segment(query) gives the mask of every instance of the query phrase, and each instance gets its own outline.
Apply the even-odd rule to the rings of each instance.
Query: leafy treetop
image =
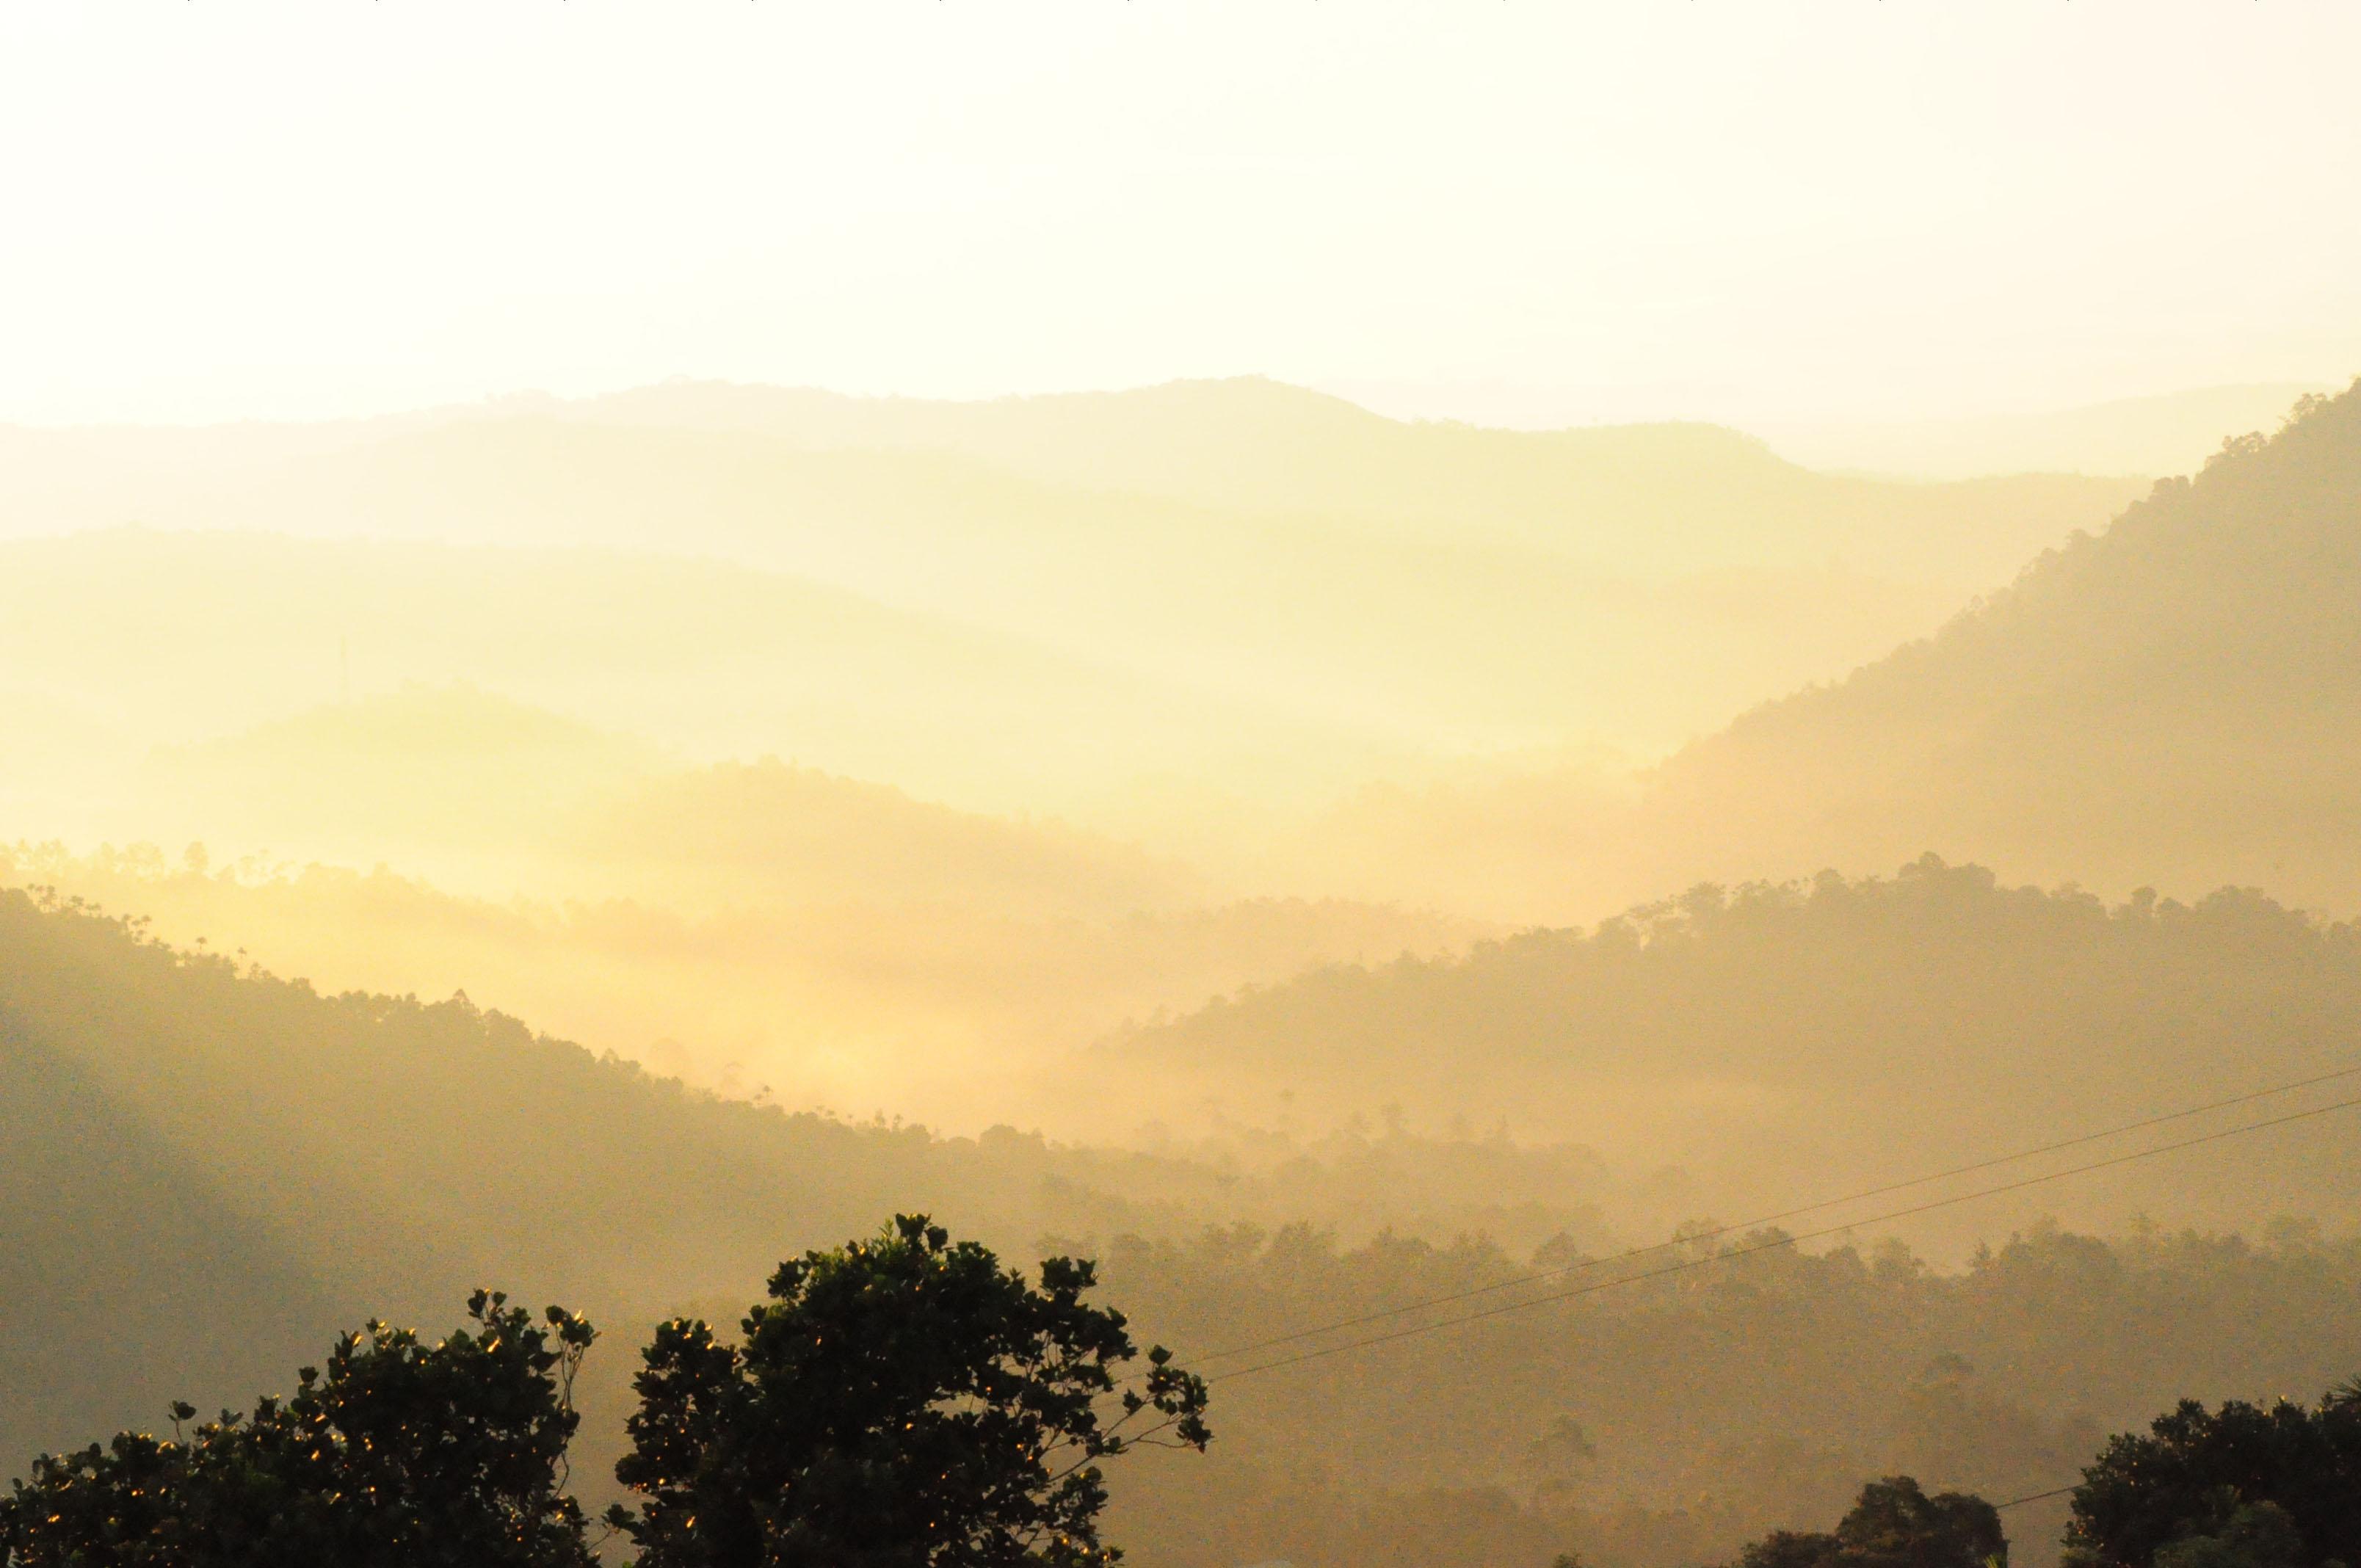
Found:
[[[997,1568],[1111,1563],[1119,1553],[1101,1544],[1096,1519],[1107,1498],[1099,1462],[1143,1445],[1206,1447],[1206,1387],[1157,1346],[1137,1385],[1118,1384],[1114,1369],[1137,1355],[1122,1313],[1082,1302],[1096,1278],[1091,1262],[1049,1258],[1036,1287],[972,1241],[957,1244],[924,1216],[902,1215],[877,1236],[783,1264],[731,1345],[701,1321],[677,1320],[659,1329],[636,1383],[642,1400],[617,1476],[642,1496],[637,1512],[619,1507],[609,1517],[639,1545],[642,1568],[735,1568],[775,1564],[833,1568]]]
[[[2313,1408],[2286,1400],[2267,1408],[2233,1400],[2212,1411],[2191,1399],[2156,1420],[2147,1434],[2124,1433],[2112,1438],[2076,1491],[2067,1537],[2070,1560],[2084,1568],[2196,1568],[2220,1563],[2265,1568],[2322,1568],[2325,1563],[2361,1563],[2361,1381],[2334,1391]]]
[[[0,1561],[14,1568],[311,1568],[331,1563],[353,1568],[592,1568],[580,1510],[565,1491],[565,1453],[578,1420],[570,1398],[574,1376],[595,1334],[588,1321],[553,1306],[542,1324],[499,1295],[478,1291],[467,1309],[475,1328],[428,1345],[412,1331],[374,1322],[336,1343],[323,1369],[305,1366],[291,1397],[261,1398],[249,1415],[229,1412],[182,1434],[195,1409],[175,1402],[173,1439],[128,1432],[67,1456],[42,1456],[0,1505]]]
[[[1832,1533],[1778,1531],[1745,1547],[1739,1568],[2005,1568],[2008,1549],[1996,1509],[1980,1497],[1951,1492],[1928,1497],[1912,1476],[1892,1476],[1865,1485],[1855,1505]]]

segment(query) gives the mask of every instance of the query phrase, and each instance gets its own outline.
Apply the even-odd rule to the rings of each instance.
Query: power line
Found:
[[[1722,1225],[1600,1258],[1585,1260],[1558,1268],[1527,1272],[1512,1278],[1231,1346],[1193,1358],[1199,1365],[1579,1273],[1805,1215],[2036,1157],[2361,1074],[2361,1064],[2026,1149],[1730,1224]]]
[[[1972,1191],[1910,1205],[1864,1219],[1678,1262],[1664,1267],[1615,1277],[1577,1288],[1312,1350],[1209,1376],[1207,1384],[1234,1380],[1581,1297],[1620,1286],[1686,1272],[1738,1257],[1784,1248],[1841,1234],[1861,1225],[1880,1223],[2025,1189],[2361,1106],[2356,1097]]]
[[[1993,1505],[1996,1511],[2003,1511],[2032,1503],[2070,1495],[2081,1488],[2076,1485],[2017,1497]]]

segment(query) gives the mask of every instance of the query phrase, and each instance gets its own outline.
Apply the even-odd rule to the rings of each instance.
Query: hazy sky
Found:
[[[1252,371],[1353,389],[1401,407],[1558,417],[1938,414],[2043,406],[2231,380],[2343,380],[2361,366],[2361,5],[2347,0],[1460,0],[1460,4],[740,0],[102,0],[18,4],[0,22],[0,420],[203,418],[367,411],[529,387],[587,392],[682,374],[951,396],[1093,387]]]

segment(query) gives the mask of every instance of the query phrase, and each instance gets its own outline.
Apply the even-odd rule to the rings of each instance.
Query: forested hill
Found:
[[[1708,888],[1584,931],[1539,931],[1478,947],[1466,958],[1325,969],[1104,1046],[1109,1070],[1171,1095],[1223,1093],[1233,1106],[1279,1102],[1376,1114],[1388,1101],[1426,1119],[1459,1113],[1474,1122],[1685,1161],[1708,1186],[1710,1207],[1753,1213],[2361,1062],[2361,927],[2322,925],[2256,894],[2225,891],[2191,906],[2147,895],[2112,906],[2089,894],[2003,886],[1986,871],[1927,859],[1889,878]],[[2360,1218],[2361,1148],[2351,1125],[2325,1121],[2266,1141],[2228,1145],[2025,1196],[2018,1212],[2245,1223],[2277,1212]],[[1957,1234],[1989,1234],[1994,1210],[1982,1207]]]
[[[1358,1141],[1363,1213],[1411,1189],[1439,1201],[1455,1180],[1501,1206],[1471,1223],[1447,1213],[1352,1247],[1316,1222],[1336,1212],[1314,1191],[1191,1159],[1061,1148],[1008,1132],[963,1140],[700,1098],[467,1004],[357,994],[335,997],[148,941],[118,920],[0,894],[0,1475],[16,1474],[33,1452],[159,1422],[168,1399],[246,1402],[370,1312],[437,1329],[478,1282],[587,1309],[609,1332],[585,1374],[589,1422],[575,1470],[595,1502],[612,1461],[633,1349],[655,1317],[690,1304],[728,1321],[782,1254],[864,1233],[895,1209],[927,1208],[1026,1261],[1051,1244],[1106,1258],[1109,1298],[1192,1355],[1510,1280],[1616,1245],[1554,1203],[1603,1198],[1596,1160],[1472,1141],[1446,1170],[1398,1134]],[[1901,1246],[1774,1254],[1219,1387],[1220,1443],[1202,1468],[1142,1466],[1121,1491],[1126,1540],[1150,1568],[1213,1568],[1283,1554],[1309,1568],[1348,1568],[1405,1543],[1438,1568],[1546,1560],[1562,1549],[1645,1568],[1725,1559],[1744,1538],[1824,1508],[1864,1475],[1904,1464],[1941,1483],[2028,1491],[2067,1478],[2103,1431],[2187,1391],[2213,1397],[2309,1388],[2351,1370],[2355,1249],[2292,1225],[2264,1245],[2172,1236],[2114,1245],[2043,1229],[1953,1275],[1933,1274]],[[1560,1001],[1638,961],[1665,969],[1632,1003],[1775,961],[1795,995],[1847,972],[1814,951],[1891,928],[1858,970],[1927,952],[1879,1002],[1883,1021],[1971,1006],[1980,991],[2064,989],[2135,1010],[2158,962],[2213,952],[2181,1004],[2233,1030],[2255,1020],[2234,1003],[2277,992],[2290,1026],[2343,997],[2350,942],[2250,900],[2115,914],[1931,872],[1902,892],[1823,887],[1808,898],[1694,899],[1598,938],[1525,938],[1462,966],[1328,978],[1325,992],[1389,1006],[1504,975],[1561,970]],[[1977,1099],[1952,1062],[1904,1105],[1915,1159]],[[1792,1059],[1796,1078],[1842,1067],[1839,1039],[1766,1036],[1746,1060]],[[2319,1182],[2352,1190],[2350,1137],[2302,1149]],[[1506,1221],[1529,1227],[1521,1245],[1421,1240]],[[1404,1024],[1446,1047],[1452,1007],[1423,1004]],[[1894,1055],[1938,1060],[1939,1030],[1905,1037]],[[1373,1054],[1362,1077],[1380,1088],[1393,1069]],[[1911,1076],[1899,1058],[1865,1083]]]
[[[1875,867],[1928,850],[1989,861],[2008,874],[2126,889],[2147,881],[2186,894],[2225,883],[2261,884],[2286,897],[2350,912],[2361,896],[2361,386],[2334,398],[2307,399],[2277,435],[2234,441],[2194,478],[2164,482],[2104,531],[2044,554],[2007,590],[1847,680],[1762,707],[1665,767],[1648,830],[1663,844],[1705,844],[1697,867]]]
[[[1005,1128],[964,1138],[699,1094],[456,999],[437,1003],[357,992],[330,996],[217,955],[170,948],[88,907],[10,889],[0,897],[0,1478],[35,1452],[121,1425],[153,1426],[169,1398],[246,1400],[367,1316],[439,1324],[477,1284],[574,1306],[633,1333],[686,1301],[749,1298],[783,1255],[868,1233],[896,1211],[929,1211],[1024,1257],[1043,1234],[1171,1234],[1215,1221],[1402,1215],[1433,1204],[1445,1229],[1473,1203],[1518,1203],[1553,1227],[1598,1200],[1596,1163],[1467,1146],[1424,1171],[1397,1148],[1377,1174],[1303,1161],[1268,1179],[1183,1151],[1163,1156],[1062,1146]]]
[[[0,1266],[0,1349],[11,1387],[34,1396],[0,1402],[0,1453],[17,1464],[38,1444],[72,1442],[106,1420],[151,1424],[172,1393],[245,1398],[361,1316],[441,1321],[474,1283],[501,1283],[522,1295],[653,1315],[696,1295],[742,1292],[792,1248],[868,1231],[885,1212],[935,1203],[1029,1234],[1049,1219],[1036,1204],[1049,1157],[1030,1140],[953,1145],[912,1129],[859,1128],[695,1095],[468,1005],[356,994],[335,997],[141,939],[132,926],[0,893],[1,1182],[11,1195]],[[1058,1217],[1073,1224],[1088,1196]]]

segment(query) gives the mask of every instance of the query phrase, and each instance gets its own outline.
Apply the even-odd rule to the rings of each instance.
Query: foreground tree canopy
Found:
[[[2285,1400],[2268,1408],[2234,1400],[2213,1411],[2188,1400],[2155,1421],[2148,1434],[2119,1434],[2111,1440],[2076,1492],[2068,1537],[2070,1562],[2080,1568],[2312,1568],[2361,1563],[2361,1379],[2331,1393],[2313,1408]]]
[[[1113,1369],[1137,1355],[1121,1313],[1082,1302],[1095,1277],[1090,1262],[1048,1259],[1038,1288],[973,1242],[956,1244],[923,1216],[902,1216],[876,1238],[783,1265],[730,1346],[701,1321],[677,1320],[660,1328],[637,1384],[642,1404],[618,1477],[642,1495],[642,1506],[609,1517],[640,1545],[642,1568],[727,1568],[774,1564],[832,1568],[1102,1563],[1118,1555],[1100,1543],[1096,1519],[1107,1498],[1098,1462],[1140,1445],[1206,1446],[1204,1382],[1176,1368],[1159,1346],[1136,1385],[1118,1385]]]
[[[2008,1548],[1995,1508],[1980,1497],[1952,1492],[1927,1497],[1914,1477],[1894,1476],[1868,1484],[1833,1533],[1778,1531],[1744,1548],[1738,1568],[2005,1568]]]
[[[247,1416],[226,1411],[183,1437],[177,1430],[196,1412],[176,1403],[173,1441],[128,1432],[66,1457],[42,1457],[0,1506],[0,1559],[15,1568],[590,1568],[580,1510],[563,1489],[565,1453],[578,1421],[569,1396],[574,1374],[594,1336],[589,1323],[553,1306],[542,1324],[499,1295],[478,1293],[468,1305],[473,1327],[429,1345],[413,1332],[376,1323],[338,1342],[322,1369],[303,1367],[291,1398],[261,1399]]]
[[[1205,1448],[1205,1383],[1152,1348],[1144,1375],[1119,1383],[1115,1371],[1138,1354],[1120,1312],[1082,1302],[1095,1277],[1088,1261],[1048,1259],[1037,1285],[920,1216],[901,1216],[879,1236],[783,1264],[731,1345],[697,1320],[664,1324],[648,1348],[620,1479],[641,1495],[640,1509],[610,1509],[609,1527],[637,1545],[639,1568],[1080,1568],[1121,1555],[1100,1542],[1097,1517],[1108,1499],[1100,1462],[1142,1445]],[[180,1432],[194,1410],[176,1403],[171,1441],[131,1432],[65,1457],[44,1456],[0,1505],[0,1566],[21,1568],[588,1568],[598,1561],[579,1508],[566,1490],[576,1373],[595,1335],[587,1321],[552,1306],[540,1323],[500,1296],[478,1291],[467,1308],[473,1326],[436,1343],[378,1322],[337,1343],[323,1372],[303,1367],[293,1396]]]
[[[616,1470],[638,1503],[609,1511],[609,1536],[597,1541],[567,1487],[576,1376],[596,1336],[588,1322],[557,1307],[534,1316],[486,1291],[468,1302],[469,1325],[438,1343],[374,1321],[299,1374],[294,1393],[184,1431],[195,1411],[176,1403],[170,1440],[132,1433],[36,1464],[0,1503],[0,1566],[19,1568],[592,1568],[602,1548],[627,1541],[640,1568],[1102,1568],[1121,1555],[1099,1538],[1106,1460],[1141,1446],[1206,1448],[1206,1384],[1154,1347],[1140,1372],[1119,1375],[1138,1355],[1123,1314],[1082,1300],[1096,1280],[1092,1263],[1051,1257],[1035,1282],[921,1216],[901,1216],[873,1237],[782,1264],[732,1340],[693,1318],[664,1323],[643,1352],[630,1450]],[[2085,1469],[2067,1535],[2068,1568],[2339,1568],[2361,1563],[2361,1380],[2308,1405],[2181,1404],[2142,1432],[2116,1435]],[[1831,1532],[1775,1531],[1746,1547],[1734,1568],[2006,1568],[2009,1548],[1992,1504],[1897,1475],[1871,1483]],[[1578,1423],[1559,1421],[1551,1442],[1578,1456],[1591,1448]]]

